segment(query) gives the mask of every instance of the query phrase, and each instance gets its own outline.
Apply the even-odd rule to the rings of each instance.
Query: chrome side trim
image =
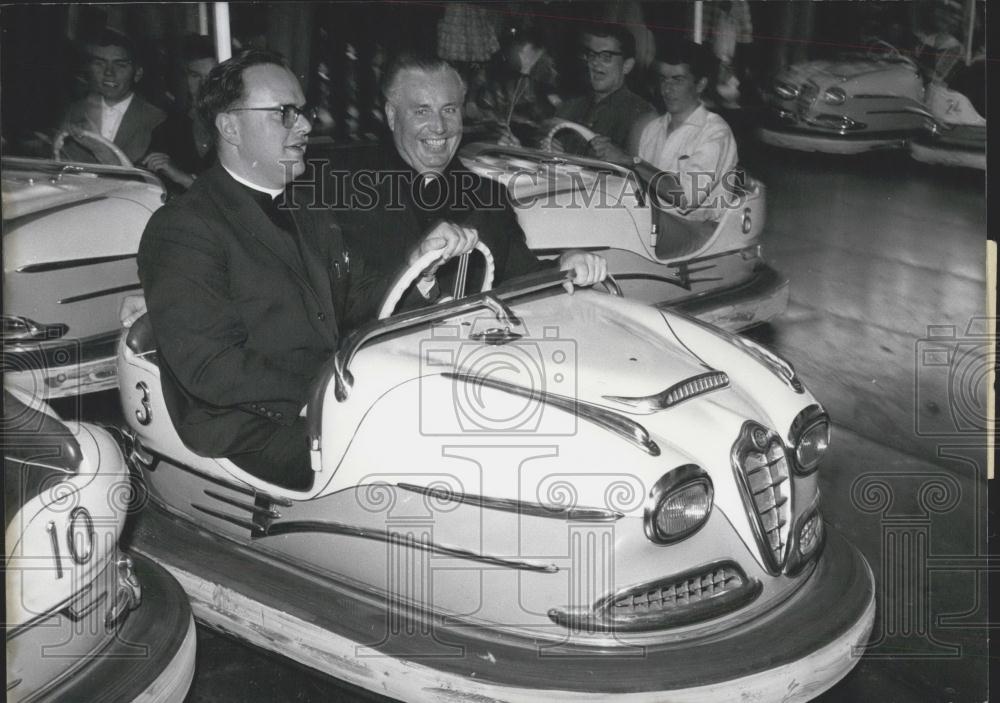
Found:
[[[544,573],[559,573],[559,567],[554,564],[545,564],[480,554],[461,548],[433,543],[415,541],[400,533],[381,530],[376,530],[327,521],[303,520],[273,523],[262,536],[272,536],[301,533],[314,533],[333,534],[387,542],[395,542],[405,544],[421,551],[427,551],[437,555],[465,559],[508,568]]]
[[[38,273],[101,264],[130,259],[136,259],[137,253],[128,254],[55,261],[43,263],[26,265],[16,269],[16,273]]]
[[[141,289],[141,284],[137,282],[138,283],[101,290],[57,300],[56,304],[68,304],[119,293],[137,290]]]
[[[243,502],[223,495],[210,489],[206,489],[202,492],[207,496],[234,507],[240,508],[248,511],[254,515],[268,518],[277,519],[282,515],[277,511],[272,509]]]
[[[728,387],[730,380],[726,373],[712,370],[684,380],[658,393],[644,397],[602,396],[607,400],[617,402],[631,406],[639,412],[648,414],[669,408],[691,398]]]
[[[259,525],[240,517],[231,515],[192,502],[191,507],[208,515],[227,522],[250,532],[251,536],[262,536],[266,535],[265,528]]]
[[[483,508],[500,511],[517,513],[526,516],[588,522],[614,522],[624,517],[623,513],[606,509],[566,507],[483,496],[458,492],[451,492],[441,488],[434,488],[405,483],[396,483],[398,488],[430,496],[436,499],[476,505]]]
[[[589,421],[607,430],[638,447],[651,456],[657,456],[661,453],[658,445],[652,440],[647,430],[637,422],[610,410],[579,400],[537,390],[526,388],[491,378],[445,372],[443,377],[496,389],[515,395],[538,400]]]
[[[278,505],[289,507],[293,505],[293,501],[287,498],[274,496],[246,485],[234,483],[225,479],[211,475],[205,472],[170,458],[154,450],[150,450],[142,445],[141,441],[137,438],[135,444],[139,451],[146,453],[159,461],[164,461],[174,467],[192,474],[206,481],[251,497],[258,497]],[[150,467],[149,471],[156,470]]]
[[[92,581],[84,586],[78,591],[54,605],[53,607],[46,611],[36,615],[20,625],[7,630],[5,634],[5,640],[8,642],[20,634],[33,627],[37,624],[57,614],[61,611],[69,606],[82,597],[93,588],[94,582]]]

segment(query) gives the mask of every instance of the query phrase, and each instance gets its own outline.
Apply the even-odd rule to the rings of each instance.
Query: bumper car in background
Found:
[[[123,166],[69,163],[53,160],[4,157],[2,165],[3,230],[3,370],[6,383],[16,385],[34,397],[55,398],[115,388],[115,346],[119,328],[118,311],[122,298],[140,290],[135,259],[141,234],[152,212],[163,203],[163,184],[150,172]]]
[[[648,186],[627,168],[590,158],[546,151],[473,142],[458,152],[464,166],[480,175],[506,184],[529,246],[539,257],[554,256],[567,249],[583,249],[599,253],[608,260],[609,269],[629,299],[670,307],[729,330],[741,330],[769,320],[786,310],[789,294],[788,281],[766,263],[762,243],[766,214],[766,189],[763,183],[734,170],[706,198],[715,203],[722,214],[712,230],[702,237],[668,227],[670,220],[647,193]],[[587,128],[564,122],[555,126],[579,131]],[[670,241],[666,248],[661,241],[658,256],[656,243],[661,237]]]
[[[940,81],[926,81],[925,72],[916,62],[893,47],[886,45],[873,51],[846,56],[840,59],[808,61],[788,67],[774,79],[765,94],[765,122],[757,131],[758,138],[767,144],[790,149],[841,154],[856,154],[874,150],[909,148],[914,158],[925,162],[985,169],[986,120],[966,95]],[[957,71],[950,82],[981,93],[985,90],[985,76],[975,63]],[[979,77],[979,82],[961,79],[962,74]]]
[[[120,550],[118,543],[133,495],[128,469],[114,438],[106,430],[83,422],[70,427],[43,402],[16,390],[4,391],[4,460],[7,701],[84,701],[178,703],[184,699],[194,673],[196,638],[190,606],[181,587],[163,568],[144,557]]]

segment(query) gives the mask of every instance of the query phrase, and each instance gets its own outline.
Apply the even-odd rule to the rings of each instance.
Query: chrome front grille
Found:
[[[800,115],[806,113],[812,106],[818,95],[818,86],[808,82],[803,85],[796,103]]]
[[[696,623],[718,617],[742,608],[756,599],[764,588],[759,580],[748,577],[738,564],[728,559],[701,565],[688,571],[623,589],[599,599],[592,608],[552,608],[548,613],[550,620],[566,627],[591,631],[612,631],[633,632],[659,630]]]
[[[749,420],[743,427],[740,435],[733,447],[732,460],[746,510],[767,567],[771,573],[778,574],[786,562],[790,534],[792,485],[787,455],[779,435]]]
[[[627,617],[633,614],[644,614],[681,608],[737,590],[745,585],[746,577],[733,565],[721,565],[713,570],[676,581],[653,586],[649,590],[627,593],[612,601],[613,617]]]

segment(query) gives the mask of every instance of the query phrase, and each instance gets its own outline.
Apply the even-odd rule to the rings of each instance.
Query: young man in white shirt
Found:
[[[713,74],[713,58],[706,48],[689,42],[671,42],[659,48],[653,70],[659,80],[661,95],[666,107],[666,114],[636,125],[630,142],[636,145],[634,155],[618,149],[610,151],[604,158],[630,167],[651,184],[659,205],[666,207],[671,219],[661,222],[681,235],[697,241],[711,234],[712,224],[721,217],[724,204],[711,195],[726,174],[737,166],[738,152],[733,132],[723,118],[707,110],[702,103],[701,96]],[[670,233],[661,231],[659,241],[667,245]]]
[[[135,48],[130,39],[112,30],[105,30],[97,37],[84,45],[86,68],[85,72],[90,92],[87,97],[71,105],[63,121],[63,128],[70,132],[79,143],[66,148],[71,159],[107,163],[119,163],[106,148],[87,140],[80,133],[85,130],[97,133],[120,148],[133,163],[138,163],[148,152],[153,130],[166,119],[165,113],[136,94],[135,89],[144,72],[137,60]]]

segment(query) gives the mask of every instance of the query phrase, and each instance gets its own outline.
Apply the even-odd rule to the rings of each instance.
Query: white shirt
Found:
[[[660,170],[677,174],[684,193],[684,206],[677,211],[688,220],[718,220],[722,214],[723,202],[716,205],[709,201],[710,191],[721,182],[723,174],[733,169],[738,161],[737,145],[731,130],[723,118],[699,105],[685,121],[667,135],[672,115],[668,113],[650,122],[641,133],[637,155]]]
[[[124,115],[132,101],[135,94],[134,91],[125,99],[114,105],[109,105],[102,97],[101,102],[101,123],[100,132],[102,136],[110,141],[113,141],[118,131]]]

